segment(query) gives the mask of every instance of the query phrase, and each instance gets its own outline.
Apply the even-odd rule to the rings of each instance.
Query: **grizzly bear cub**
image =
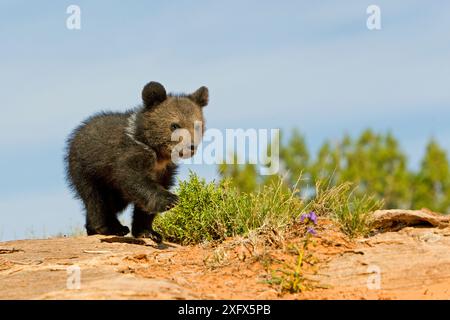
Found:
[[[186,159],[194,155],[204,130],[204,121],[202,109],[208,104],[208,88],[202,87],[191,94],[167,94],[163,86],[156,82],[150,82],[142,90],[143,105],[123,113],[104,112],[94,115],[82,123],[69,137],[66,159],[68,181],[76,196],[83,201],[86,213],[86,229],[88,235],[98,234],[123,236],[129,233],[129,228],[121,224],[117,217],[129,204],[133,204],[132,236],[142,238],[150,238],[158,243],[162,241],[162,236],[151,228],[156,214],[167,210],[177,205],[178,197],[167,190],[173,185],[177,167],[173,154]],[[175,131],[185,130],[190,137],[198,137],[193,140],[183,136],[173,139]]]

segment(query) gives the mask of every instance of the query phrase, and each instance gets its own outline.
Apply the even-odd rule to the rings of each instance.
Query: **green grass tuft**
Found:
[[[164,234],[166,240],[187,245],[210,241],[221,241],[228,237],[240,235],[244,236],[255,230],[262,228],[268,228],[282,230],[303,213],[309,211],[314,211],[320,216],[331,217],[339,224],[343,232],[352,237],[359,236],[365,236],[370,232],[371,220],[370,212],[382,207],[382,202],[376,201],[373,197],[357,195],[351,184],[347,183],[334,187],[324,187],[318,183],[315,196],[307,201],[300,199],[298,190],[289,190],[280,178],[254,192],[247,193],[238,191],[229,180],[225,180],[216,185],[213,181],[208,183],[191,172],[188,181],[181,181],[176,192],[180,198],[179,204],[172,210],[158,217],[155,221],[155,229]]]
[[[291,222],[293,218],[299,215],[303,206],[301,199],[297,197],[293,191],[286,190],[282,185],[281,181],[262,187],[260,191],[252,193],[239,192],[227,179],[217,185],[213,182],[207,183],[191,172],[189,180],[180,182],[177,192],[180,198],[179,204],[173,209],[157,218],[155,222],[156,229],[163,233],[167,240],[184,244],[193,244],[205,241],[223,240],[227,237],[239,235],[247,235],[250,231],[267,226],[275,228],[282,228]]]
[[[371,232],[372,218],[371,212],[383,208],[383,201],[376,200],[374,196],[365,195],[361,195],[356,192],[357,188],[353,187],[352,183],[344,183],[340,185],[332,187],[324,187],[321,183],[317,183],[316,188],[316,195],[311,201],[308,206],[320,216],[326,216],[330,217],[338,223],[342,231],[351,237],[366,236]]]

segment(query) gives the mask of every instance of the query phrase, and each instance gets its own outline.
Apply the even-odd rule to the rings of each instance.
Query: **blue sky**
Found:
[[[84,221],[81,204],[73,200],[64,180],[63,154],[66,137],[81,120],[100,110],[123,110],[138,104],[142,86],[151,79],[161,82],[171,91],[192,91],[205,84],[210,88],[210,104],[205,110],[208,128],[300,128],[313,150],[325,139],[335,139],[345,132],[356,134],[368,126],[381,131],[390,130],[397,136],[413,167],[418,165],[427,141],[432,136],[450,151],[450,18],[450,3],[443,1],[285,1],[139,1],[34,1],[0,0],[0,98],[1,106],[0,129],[0,239],[5,240],[67,232],[73,226],[81,227]],[[71,3],[81,6],[82,30],[73,31],[66,29],[66,9]],[[369,31],[366,27],[366,9],[372,3],[381,7],[382,31]],[[216,168],[212,166],[191,166],[193,170],[210,179],[214,178]],[[188,167],[184,165],[180,176],[185,178]]]

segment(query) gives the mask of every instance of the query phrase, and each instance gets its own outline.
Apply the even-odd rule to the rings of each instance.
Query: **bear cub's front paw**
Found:
[[[158,204],[158,212],[162,212],[167,211],[171,209],[177,205],[179,200],[179,197],[175,194],[168,192],[167,193],[162,199],[161,198]]]

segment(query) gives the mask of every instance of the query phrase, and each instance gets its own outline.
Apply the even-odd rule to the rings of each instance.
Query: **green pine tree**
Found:
[[[303,135],[296,129],[294,129],[287,144],[286,145],[280,144],[280,159],[284,173],[286,176],[285,178],[290,187],[297,184],[300,189],[304,188],[309,183],[310,185],[309,163],[310,155]]]
[[[419,171],[415,178],[412,207],[416,209],[424,208],[428,208],[434,211],[445,213],[450,213],[450,166],[446,152],[438,144],[433,138],[427,146],[425,155],[421,163],[421,166]]]
[[[238,164],[237,157],[238,156],[234,155],[232,164],[223,163],[219,165],[218,172],[222,179],[226,178],[230,178],[231,183],[235,186],[241,191],[246,192],[254,192],[258,188],[259,180],[259,176],[257,170],[256,165],[248,163],[244,164]]]

